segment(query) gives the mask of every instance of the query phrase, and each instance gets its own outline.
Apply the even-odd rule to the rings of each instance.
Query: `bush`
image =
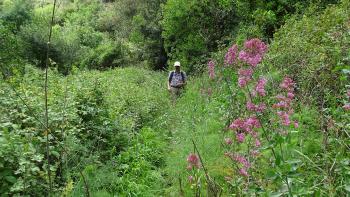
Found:
[[[1,20],[0,21],[0,48],[4,50],[0,50],[0,71],[3,79],[5,79],[11,76],[24,73],[24,65],[23,67],[24,62],[22,57],[23,53],[21,38],[20,40],[16,35],[11,32],[9,27],[4,25],[3,24]]]
[[[287,21],[286,25],[276,32],[274,41],[270,47],[269,57],[266,63],[273,69],[278,69],[283,73],[292,76],[299,86],[299,94],[316,102],[321,106],[326,106],[330,104],[329,97],[340,96],[345,87],[347,77],[342,72],[350,69],[349,64],[349,58],[350,38],[348,32],[350,28],[349,24],[350,14],[350,5],[346,0],[338,6],[332,6],[319,15],[315,15],[311,10],[309,15],[304,16],[301,20],[294,18]]]
[[[120,42],[112,42],[110,41],[103,44],[103,43],[95,49],[91,51],[89,55],[84,59],[83,59],[81,63],[81,67],[91,69],[99,69],[99,70],[124,66],[128,61],[127,62],[128,53],[127,48]]]
[[[0,12],[1,10],[0,16],[0,20],[2,20],[8,25],[13,27],[12,30],[14,32],[18,32],[20,29],[22,25],[31,20],[31,14],[33,7],[33,3],[23,0],[15,0],[13,1],[6,1],[5,0],[4,5],[0,5]]]

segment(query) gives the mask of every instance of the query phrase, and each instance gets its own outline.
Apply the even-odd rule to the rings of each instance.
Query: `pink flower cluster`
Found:
[[[233,142],[231,138],[225,138],[224,140],[227,145],[231,145]]]
[[[188,165],[187,168],[188,170],[192,170],[194,168],[192,167],[199,168],[200,168],[200,161],[198,155],[194,154],[195,153],[190,153],[188,157],[187,158]]]
[[[266,110],[266,105],[265,103],[261,103],[256,105],[254,104],[250,101],[248,101],[246,105],[246,106],[249,111],[253,111],[261,113],[265,110]]]
[[[256,116],[252,116],[245,119],[238,118],[233,121],[229,127],[232,130],[236,133],[236,141],[239,143],[243,143],[248,135],[250,135],[255,141],[255,147],[257,148],[261,146],[261,142],[258,138],[258,134],[254,130],[261,127],[261,125],[259,120]],[[248,172],[251,166],[251,164],[248,159],[249,155],[246,157],[237,153],[235,154],[231,152],[227,152],[224,154],[227,158],[228,156],[232,161],[236,163],[238,167],[238,173],[242,176],[247,177],[249,176]],[[259,153],[258,150],[253,148],[250,152],[249,152],[252,157],[257,157]],[[227,145],[231,145],[233,143],[231,138],[225,138],[225,142]]]
[[[233,121],[229,127],[230,129],[235,131],[236,133],[236,140],[238,143],[242,143],[244,142],[247,135],[251,135],[255,140],[255,145],[256,147],[260,147],[261,145],[260,141],[258,138],[258,134],[253,130],[261,127],[259,120],[254,116],[253,116],[244,120],[242,119],[237,119]],[[232,144],[232,140],[230,138],[226,138],[225,140],[226,144],[230,145]]]
[[[286,95],[282,95],[280,94],[276,96],[277,101],[279,102],[275,104],[274,103],[272,107],[278,109],[277,114],[280,118],[282,125],[287,126],[289,126],[291,123],[290,117],[294,112],[292,108],[292,102],[294,98],[294,91],[295,85],[294,81],[290,78],[289,77],[285,77],[281,83],[280,86],[281,89],[286,92]],[[298,126],[298,122],[294,120],[294,127],[297,128]]]
[[[249,176],[248,173],[248,171],[251,166],[250,162],[243,156],[238,154],[229,153],[225,153],[225,156],[230,158],[230,159],[238,164],[239,168],[239,174],[243,175],[241,176],[247,176],[245,177]]]
[[[214,79],[215,77],[215,62],[211,60],[211,61],[208,62],[209,77],[210,79]]]
[[[238,72],[239,76],[238,81],[239,87],[245,87],[248,83],[248,82],[252,80],[253,70],[254,69],[249,68],[247,69],[240,69]]]
[[[235,130],[241,131],[252,134],[254,128],[260,128],[261,126],[259,120],[254,116],[252,116],[244,120],[239,118],[233,121],[229,127],[230,129]]]
[[[237,57],[238,49],[237,45],[236,44],[234,45],[228,49],[227,54],[226,52],[225,57],[224,64],[227,65],[232,65],[235,61]]]
[[[344,110],[349,111],[350,111],[350,103],[348,103],[343,106]]]
[[[259,39],[255,38],[245,42],[244,46],[244,50],[242,50],[239,54],[239,59],[255,68],[260,62],[261,62],[263,57],[267,50],[267,45]]]
[[[295,92],[294,91],[294,88],[295,84],[293,80],[289,77],[285,77],[280,85],[280,89],[281,88],[291,93]]]
[[[258,93],[258,95],[264,97],[262,96],[266,96],[265,85],[266,87],[267,80],[265,78],[261,78],[259,79],[254,91],[252,92],[253,96],[256,96]]]

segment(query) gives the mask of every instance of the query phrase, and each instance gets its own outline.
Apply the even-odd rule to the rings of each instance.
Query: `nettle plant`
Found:
[[[223,143],[225,151],[223,155],[230,160],[232,170],[230,175],[224,178],[235,191],[247,190],[253,188],[261,188],[258,190],[263,191],[267,181],[259,180],[258,175],[263,173],[260,165],[267,161],[267,165],[270,169],[269,174],[274,174],[275,180],[287,186],[287,192],[292,196],[292,184],[289,175],[298,168],[293,165],[301,160],[292,160],[288,154],[286,149],[286,145],[290,140],[290,131],[298,128],[298,122],[293,120],[294,90],[296,85],[290,77],[285,76],[276,90],[277,94],[273,95],[265,90],[268,85],[274,85],[268,81],[267,77],[261,76],[262,71],[260,64],[268,48],[266,44],[257,38],[245,41],[243,48],[239,51],[237,44],[230,47],[225,55],[223,69],[233,69],[238,76],[238,90],[235,90],[235,95],[244,95],[242,99],[237,99],[238,104],[234,103],[236,109],[240,111],[239,115],[232,120],[223,139]],[[215,63],[212,59],[208,64],[209,76],[210,80],[215,80]],[[192,183],[193,176],[189,177]]]

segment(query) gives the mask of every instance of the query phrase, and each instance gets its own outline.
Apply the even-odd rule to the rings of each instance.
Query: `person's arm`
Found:
[[[171,72],[170,72],[168,77],[167,84],[167,88],[170,92],[171,87],[170,84],[170,80]]]
[[[183,82],[181,87],[183,87],[187,85],[187,77],[185,72],[183,72],[184,77]]]

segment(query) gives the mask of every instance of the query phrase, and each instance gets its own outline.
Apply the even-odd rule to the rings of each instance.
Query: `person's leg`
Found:
[[[175,103],[177,96],[177,92],[178,92],[177,88],[171,87],[170,91],[171,89],[171,94],[173,105]]]

